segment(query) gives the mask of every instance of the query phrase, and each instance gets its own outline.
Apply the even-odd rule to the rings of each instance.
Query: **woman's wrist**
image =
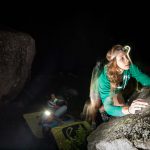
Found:
[[[128,106],[124,106],[123,108],[122,106],[122,111],[125,115],[130,114],[129,109],[129,107]]]

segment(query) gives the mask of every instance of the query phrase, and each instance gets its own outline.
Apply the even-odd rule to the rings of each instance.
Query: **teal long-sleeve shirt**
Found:
[[[105,66],[101,74],[98,79],[98,88],[100,96],[106,112],[110,115],[113,116],[124,116],[124,114],[122,112],[122,106],[115,106],[114,107],[112,98],[114,94],[119,92],[120,91],[125,88],[130,78],[132,77],[134,78],[144,86],[150,86],[150,77],[140,71],[136,65],[132,64],[131,64],[129,69],[124,71],[123,74],[123,84],[116,88],[115,93],[112,93],[110,89],[110,80],[108,79],[107,72],[107,66]]]

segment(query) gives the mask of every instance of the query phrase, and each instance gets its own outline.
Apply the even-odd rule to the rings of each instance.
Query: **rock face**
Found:
[[[32,63],[35,55],[35,42],[33,38],[29,35],[24,33],[18,32],[0,31],[0,105],[4,104],[12,100],[17,96],[24,86],[25,83],[31,72]]]
[[[140,149],[146,150],[150,150],[150,106],[148,106],[141,111],[142,112],[137,112],[137,114],[131,115],[127,115],[123,117],[112,118],[109,122],[103,123],[95,130],[89,135],[87,139],[88,141],[88,150],[123,150],[128,149],[133,150]],[[145,99],[149,104],[150,105],[150,89],[148,88],[142,88],[141,92],[136,94],[136,97],[139,98]],[[135,94],[134,97],[135,99]]]

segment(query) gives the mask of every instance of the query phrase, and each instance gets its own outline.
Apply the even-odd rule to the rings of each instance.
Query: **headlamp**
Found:
[[[129,54],[129,53],[131,49],[132,48],[128,45],[125,45],[123,48],[123,50]]]
[[[124,50],[127,54],[127,56],[130,62],[132,63],[132,61],[129,55],[130,51],[131,51],[131,47],[129,45],[125,45],[123,48],[123,52]]]

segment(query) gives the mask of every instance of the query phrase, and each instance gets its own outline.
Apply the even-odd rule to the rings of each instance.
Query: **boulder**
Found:
[[[121,117],[115,117],[106,122],[99,125],[96,130],[95,130],[89,135],[87,139],[88,143],[88,150],[126,150],[124,149],[136,150],[134,149],[150,150],[150,106],[147,106],[147,107],[142,109],[142,111],[135,113],[137,114],[132,115],[132,114]],[[139,92],[133,95],[134,99],[137,98],[145,99],[149,104],[150,105],[150,88],[142,88],[140,92]]]
[[[0,105],[8,103],[14,99],[15,99],[18,94],[20,93],[24,86],[31,73],[32,64],[35,54],[35,42],[33,38],[28,34],[20,32],[12,31],[0,31]]]

